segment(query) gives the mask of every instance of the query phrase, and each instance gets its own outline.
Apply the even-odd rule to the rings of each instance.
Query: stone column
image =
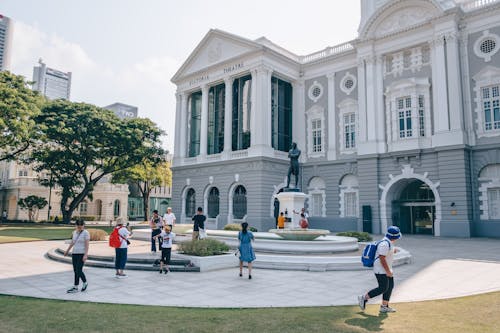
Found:
[[[299,143],[306,143],[306,132],[305,109],[304,80],[300,79],[292,83],[293,95],[292,118],[292,141]],[[307,155],[308,154],[301,154],[301,160]],[[298,147],[301,149],[305,149],[305,147]]]
[[[179,159],[180,155],[180,141],[182,129],[181,125],[182,109],[182,100],[180,92],[175,94],[176,98],[176,104],[175,123],[175,127],[174,148],[174,159]]]
[[[372,56],[365,57],[366,71],[366,103],[365,107],[366,111],[366,120],[367,124],[366,129],[367,137],[367,141],[371,143],[375,142],[376,138],[376,114],[377,102],[375,92],[376,83],[375,78],[375,68],[374,63],[376,58]]]
[[[186,93],[181,93],[180,96],[181,103],[180,120],[180,126],[179,130],[180,132],[179,143],[176,142],[176,145],[179,144],[179,159],[185,159],[187,152],[187,144],[189,140],[188,137],[189,133],[187,131],[188,104],[188,97]]]
[[[252,155],[262,155],[267,150],[271,150],[271,128],[272,124],[271,109],[271,82],[272,70],[266,67],[262,66],[252,72],[252,87],[255,94],[252,95],[252,101],[256,101],[252,105],[251,122],[252,126],[251,131],[251,145]],[[255,85],[253,83],[255,77]]]
[[[449,131],[449,120],[448,97],[448,93],[446,79],[446,64],[444,42],[444,38],[442,35],[431,41],[431,52],[432,56],[431,60],[432,64],[432,77],[433,99],[433,111],[435,131],[436,134]]]
[[[232,90],[233,78],[229,77],[224,79],[225,87],[225,103],[224,126],[224,147],[223,154],[226,159],[230,159],[230,154],[232,150]]]
[[[383,63],[384,65],[384,59],[382,55],[376,56],[375,71],[376,91],[375,89],[376,109],[376,129],[377,151],[379,153],[384,153],[387,151],[386,138],[385,116],[384,93],[384,88],[383,84],[384,70]]]
[[[202,103],[201,118],[200,141],[200,152],[199,156],[202,160],[206,158],[207,152],[207,147],[208,139],[207,141],[208,127],[208,99],[209,87],[206,85],[202,85]]]
[[[338,125],[338,119],[336,111],[335,88],[335,72],[327,75],[328,83],[327,93],[328,99],[328,125],[326,128],[323,124],[323,130],[327,130],[328,139],[328,143],[327,160],[337,160],[337,149],[336,145],[337,139],[337,133]]]
[[[463,121],[463,112],[461,84],[462,80],[460,71],[460,67],[457,32],[448,33],[445,38],[446,42],[448,85],[449,100],[450,126],[452,131],[462,131],[464,126]]]
[[[367,141],[367,117],[366,102],[365,71],[364,60],[359,58],[358,65],[358,102],[359,110],[358,108],[359,133],[357,147],[359,143]]]

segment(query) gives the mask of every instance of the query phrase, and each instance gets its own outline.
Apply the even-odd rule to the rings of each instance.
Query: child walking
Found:
[[[175,238],[176,234],[171,231],[171,227],[167,224],[159,235],[155,236],[155,238],[161,237],[163,241],[162,244],[161,253],[160,268],[159,272],[161,275],[162,271],[166,274],[170,271],[169,268],[169,263],[170,263],[173,240]]]

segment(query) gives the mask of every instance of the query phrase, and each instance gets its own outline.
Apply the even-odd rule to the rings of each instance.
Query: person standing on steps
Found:
[[[400,230],[397,226],[390,226],[385,236],[378,244],[375,256],[375,260],[373,266],[373,271],[378,283],[378,287],[371,290],[364,295],[358,296],[358,303],[361,310],[365,310],[367,301],[372,298],[382,294],[382,303],[380,309],[380,313],[387,313],[396,312],[395,308],[390,308],[389,303],[394,285],[393,270],[393,255],[397,252],[394,245],[396,241],[402,237]]]
[[[166,274],[170,271],[169,266],[171,257],[171,253],[173,242],[174,237],[175,238],[176,234],[171,231],[171,227],[167,224],[161,234],[154,237],[162,237],[162,249],[161,247],[162,253],[160,263],[160,268],[159,272],[161,275],[162,271]]]
[[[65,251],[64,256],[67,256],[71,248],[73,248],[72,255],[72,261],[74,273],[74,285],[67,290],[67,293],[74,293],[78,292],[79,280],[81,279],[83,284],[81,291],[83,292],[86,290],[88,285],[86,277],[83,272],[83,268],[84,264],[87,260],[88,256],[89,245],[90,239],[90,235],[88,231],[84,229],[84,221],[80,219],[76,221],[75,226],[76,230],[72,233],[72,240],[67,250]]]
[[[256,259],[254,251],[251,243],[254,239],[253,233],[250,231],[248,231],[248,223],[246,222],[241,223],[242,229],[238,234],[238,238],[240,242],[239,249],[240,256],[239,258],[240,262],[239,269],[239,276],[242,277],[243,262],[248,262],[248,278],[252,280],[252,262]]]

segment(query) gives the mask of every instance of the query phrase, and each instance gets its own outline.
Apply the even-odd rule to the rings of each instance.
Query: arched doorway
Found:
[[[434,235],[435,208],[435,197],[433,191],[427,184],[420,180],[416,179],[404,179],[394,185],[392,205],[392,224],[400,227],[402,233],[407,234],[423,234]]]

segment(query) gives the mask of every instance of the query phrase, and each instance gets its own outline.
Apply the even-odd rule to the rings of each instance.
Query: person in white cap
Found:
[[[172,231],[174,226],[175,226],[176,218],[175,214],[172,212],[172,208],[170,207],[168,207],[166,212],[163,217],[164,224],[170,226],[170,230]]]
[[[401,238],[401,234],[400,229],[396,226],[390,226],[385,236],[378,244],[373,267],[373,271],[378,283],[378,287],[371,290],[364,295],[358,296],[358,303],[362,311],[365,310],[366,304],[369,299],[382,294],[382,303],[380,309],[380,313],[385,313],[396,312],[396,310],[389,306],[390,299],[394,285],[393,271],[392,267],[394,254],[396,251],[394,244],[397,240]]]

